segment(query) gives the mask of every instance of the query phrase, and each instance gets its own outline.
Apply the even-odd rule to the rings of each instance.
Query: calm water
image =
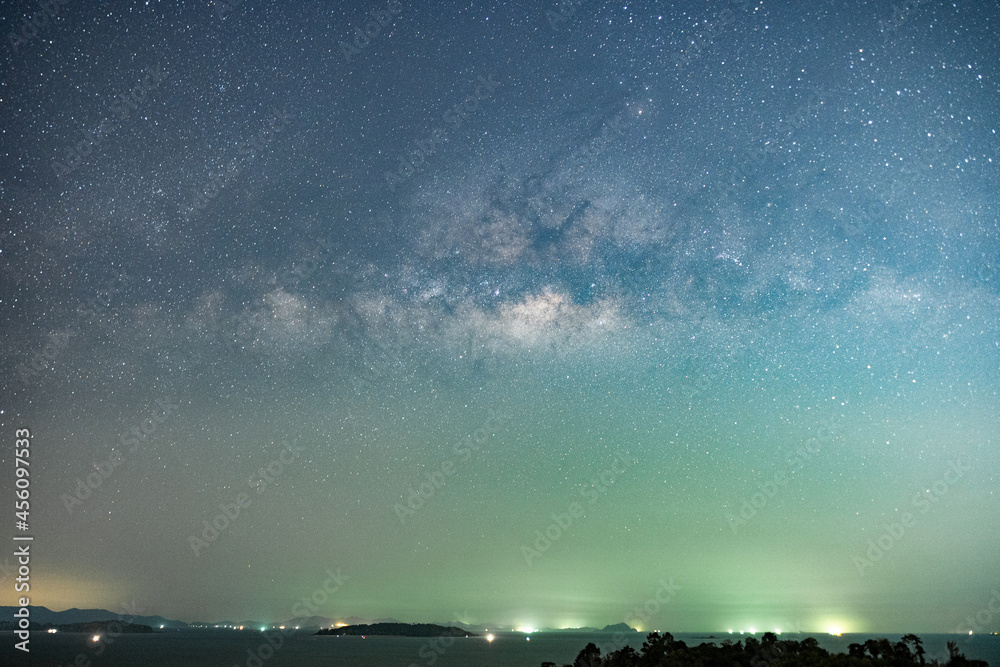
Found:
[[[386,637],[318,637],[311,635],[288,636],[278,650],[270,650],[260,633],[219,633],[211,631],[189,631],[147,635],[123,635],[114,639],[99,657],[88,635],[63,633],[53,635],[32,633],[30,656],[14,649],[15,636],[11,633],[0,633],[0,665],[29,665],[43,667],[89,663],[93,667],[189,667],[193,666],[226,667],[306,667],[314,665],[341,665],[353,667],[468,667],[538,667],[545,660],[561,665],[571,663],[579,651],[590,641],[600,646],[611,639],[611,635],[570,634],[564,635],[536,635],[528,642],[521,636],[499,636],[490,644],[482,638],[459,638],[449,647],[436,650],[429,639]],[[944,658],[946,640],[956,640],[967,657],[985,660],[993,667],[1000,667],[1000,636],[923,635],[928,658]],[[845,652],[849,643],[865,641],[870,635],[847,635],[836,637],[816,635],[822,646],[830,651]],[[703,635],[678,634],[674,636],[692,645],[712,640]],[[628,643],[640,649],[644,634]],[[720,642],[729,635],[716,635],[715,642]],[[800,639],[805,636],[782,635],[789,639]],[[889,635],[891,642],[900,638]]]

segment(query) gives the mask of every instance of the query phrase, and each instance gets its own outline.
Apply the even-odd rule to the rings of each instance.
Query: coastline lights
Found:
[[[99,642],[101,638],[102,637],[98,634],[99,635],[94,635],[91,637],[91,641],[97,643],[95,642]]]
[[[843,634],[847,634],[861,632],[865,631],[864,623],[859,618],[843,614],[834,615],[833,614],[816,619],[815,626],[818,632],[821,628],[830,635],[839,637]]]
[[[495,638],[493,634],[487,634],[486,637],[486,639],[488,643],[492,643],[493,642]]]

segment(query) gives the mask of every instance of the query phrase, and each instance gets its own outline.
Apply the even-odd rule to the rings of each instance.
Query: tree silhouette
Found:
[[[955,642],[948,642],[948,663],[928,662],[921,638],[910,633],[894,644],[885,638],[873,639],[848,645],[848,654],[832,654],[819,646],[819,642],[811,636],[800,641],[780,640],[774,633],[765,633],[760,639],[749,637],[735,644],[727,639],[719,645],[704,643],[691,648],[668,633],[654,633],[648,634],[639,653],[628,645],[602,658],[598,647],[591,643],[581,651],[574,663],[563,667],[929,667],[989,667],[985,661],[967,659],[961,654]],[[543,667],[553,667],[552,663],[543,663]]]
[[[947,646],[949,654],[949,661],[947,665],[957,667],[989,667],[987,662],[979,660],[971,660],[965,657],[959,650],[955,641],[948,641]]]
[[[599,648],[592,642],[587,644],[585,648],[580,651],[573,664],[573,667],[601,667],[602,663],[601,653]]]
[[[640,655],[633,647],[626,646],[609,654],[602,663],[602,667],[634,667],[639,663]]]
[[[907,647],[907,650],[911,656],[916,658],[920,665],[925,665],[925,651],[922,645],[922,640],[914,634],[906,634],[901,639],[901,644]],[[909,648],[911,644],[913,648]]]

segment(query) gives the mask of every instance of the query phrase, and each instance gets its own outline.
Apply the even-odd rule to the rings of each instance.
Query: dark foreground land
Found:
[[[469,632],[457,627],[448,627],[432,624],[382,623],[371,624],[350,625],[320,630],[316,635],[337,635],[360,636],[368,635],[379,636],[434,637],[474,637],[479,635]]]
[[[705,643],[692,647],[674,639],[670,633],[650,633],[639,652],[628,646],[602,657],[600,649],[590,642],[578,655],[573,663],[563,667],[808,667],[818,666],[841,667],[893,667],[949,665],[955,667],[989,667],[985,661],[968,659],[960,653],[955,642],[948,642],[949,659],[945,662],[927,661],[921,639],[911,633],[894,644],[887,639],[868,640],[861,644],[850,644],[848,653],[831,653],[820,647],[817,640],[810,637],[800,641],[780,641],[774,633],[765,633],[760,641],[753,637],[733,643],[728,639],[719,646]],[[555,662],[543,662],[541,667],[557,667]]]

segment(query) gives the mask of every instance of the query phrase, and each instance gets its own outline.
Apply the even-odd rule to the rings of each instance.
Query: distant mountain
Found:
[[[258,620],[243,620],[239,621],[225,620],[206,622],[190,623],[187,627],[212,628],[217,626],[242,627],[250,629],[271,628],[282,626],[286,628],[293,628],[297,627],[301,630],[327,628],[339,625],[354,625],[385,622],[394,623],[400,623],[395,619],[378,619],[374,620],[351,616],[352,617],[299,616],[282,621],[275,621],[265,622]]]
[[[539,629],[539,632],[548,633],[575,633],[573,634],[586,633],[590,634],[602,632],[597,628],[585,626],[584,627],[572,628],[543,628]]]
[[[132,616],[103,609],[80,609],[74,608],[62,611],[54,611],[43,606],[32,606],[30,620],[32,624],[47,624],[58,625],[107,621],[116,621],[151,626],[154,630],[165,629],[186,629],[209,628],[222,625],[239,626],[250,629],[271,628],[283,625],[287,628],[299,626],[300,630],[326,629],[339,625],[345,626],[390,625],[421,625],[442,628],[450,628],[454,631],[477,636],[493,632],[509,630],[511,626],[499,623],[486,623],[472,624],[456,621],[439,624],[407,624],[393,618],[367,619],[355,616],[341,617],[310,616],[296,617],[280,622],[265,622],[257,620],[200,622],[185,622],[156,615],[148,616]],[[638,632],[624,623],[619,623],[599,629],[591,627],[571,628],[543,628],[538,632],[589,633]],[[0,605],[0,619],[11,619],[18,607]]]
[[[600,632],[614,632],[635,633],[639,631],[631,627],[623,622],[619,623],[605,626]]]
[[[42,606],[30,606],[30,619],[31,623],[60,625],[65,624],[90,623],[100,621],[126,621],[130,623],[150,626],[158,629],[161,625],[167,628],[185,628],[189,625],[181,621],[167,619],[161,616],[135,616],[113,612],[103,609],[81,609],[73,608],[62,611],[54,611]],[[0,618],[6,619],[13,618],[13,614],[20,607],[6,606],[0,606]]]
[[[467,632],[479,634],[484,634],[490,631],[490,627],[495,631],[503,627],[501,624],[471,624],[459,621],[453,621],[446,623],[438,623],[437,625],[457,627]]]
[[[334,635],[359,636],[363,635],[382,636],[437,637],[453,637],[478,636],[474,634],[457,627],[448,627],[432,624],[411,624],[395,622],[391,623],[382,623],[355,625],[323,629],[319,631],[317,635]]]
[[[310,616],[306,617],[294,617],[279,624],[287,627],[312,628],[325,628],[332,627],[336,625],[356,625],[376,623],[400,623],[400,621],[393,619],[366,619],[359,617],[339,617],[335,618],[318,616]]]
[[[332,626],[339,621],[333,618],[318,616],[309,616],[307,617],[296,617],[288,620],[283,624],[286,626],[305,628],[323,628]]]
[[[619,624],[607,625],[602,630],[594,627],[562,628],[543,628],[538,632],[584,633],[590,634],[597,633],[633,633],[638,631],[632,628],[625,623],[617,623]]]

